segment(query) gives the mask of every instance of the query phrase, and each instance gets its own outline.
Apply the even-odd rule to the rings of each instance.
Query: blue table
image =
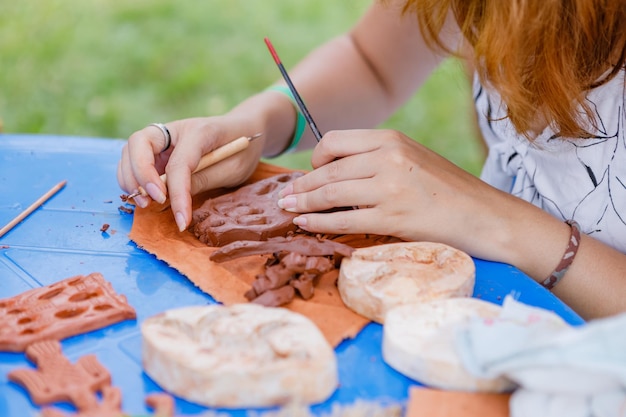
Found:
[[[0,298],[7,298],[32,288],[49,284],[71,276],[100,271],[118,293],[126,295],[130,304],[137,310],[137,321],[128,321],[64,340],[62,344],[65,355],[73,362],[85,354],[93,354],[111,371],[113,384],[122,389],[124,410],[131,415],[146,415],[145,394],[161,390],[142,372],[140,324],[146,318],[167,309],[190,305],[200,305],[215,302],[177,271],[135,246],[128,238],[133,216],[119,211],[121,191],[116,182],[116,166],[124,142],[120,140],[42,135],[0,135],[0,226],[5,224],[59,181],[67,179],[66,187],[7,234],[0,239]],[[352,403],[358,399],[385,402],[406,401],[408,388],[413,382],[386,366],[381,357],[382,326],[370,323],[354,340],[343,342],[337,349],[341,386],[326,403],[311,408],[320,415],[330,410],[333,403]],[[515,293],[519,301],[553,310],[571,324],[579,324],[583,322],[571,309],[518,270],[507,265],[476,260],[477,278],[474,296],[500,304],[505,295]],[[22,353],[0,353],[0,417],[23,417],[33,415],[37,409],[22,388],[8,381],[7,374],[13,369],[31,366]],[[178,399],[176,405],[177,414],[198,415],[206,409]],[[245,416],[245,410],[229,411],[232,416]],[[99,230],[105,222],[111,226],[107,234]],[[59,404],[60,409],[73,410],[68,404]]]

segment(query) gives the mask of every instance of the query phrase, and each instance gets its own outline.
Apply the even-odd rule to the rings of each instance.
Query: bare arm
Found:
[[[172,209],[180,230],[187,228],[191,218],[191,195],[203,190],[240,184],[252,173],[261,155],[275,155],[287,147],[295,129],[295,110],[288,98],[275,91],[265,91],[247,99],[223,116],[179,120],[167,124],[172,134],[172,152],[165,155],[159,155],[163,140],[156,129],[144,129],[130,136],[128,146],[124,148],[118,171],[118,180],[124,190],[133,191],[141,185],[149,194],[151,198],[163,202],[169,192]],[[294,68],[289,70],[290,76],[314,117],[321,131],[359,127],[373,127],[385,119],[399,106],[411,96],[441,60],[423,42],[416,19],[413,15],[401,16],[400,1],[375,2],[350,32],[334,39],[314,50]],[[244,151],[191,177],[202,155],[240,136],[250,135],[263,131],[263,136]],[[300,147],[311,147],[316,143],[307,128]],[[159,181],[159,173],[167,172],[167,188]],[[137,198],[138,205],[148,205],[149,199]]]
[[[611,315],[626,311],[626,255],[581,232],[581,239],[577,255],[564,277],[553,289],[554,294],[564,301],[584,318],[589,319]],[[510,197],[512,203],[518,206],[509,211],[510,215],[503,219],[502,228],[499,233],[502,261],[515,265],[539,282],[543,281],[554,269],[564,254],[570,235],[569,226],[532,205],[519,201],[514,197]]]
[[[385,120],[416,91],[442,59],[426,46],[421,36],[415,16],[411,14],[402,17],[400,5],[393,1],[385,2],[376,1],[350,32],[333,39],[312,52],[293,68],[288,68],[291,77],[322,133],[332,130],[354,128],[372,128]],[[276,154],[285,148],[295,121],[295,112],[282,110],[276,114],[275,123],[289,123],[291,128],[287,136],[276,138],[275,143],[267,143],[266,155]],[[308,148],[315,145],[315,139],[307,128],[300,148]]]

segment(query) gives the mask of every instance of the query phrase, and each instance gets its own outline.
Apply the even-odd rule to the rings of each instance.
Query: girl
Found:
[[[327,131],[311,155],[314,170],[283,189],[278,206],[301,214],[293,221],[306,231],[326,233],[374,233],[406,239],[444,242],[479,258],[511,264],[543,284],[586,319],[626,311],[626,84],[626,4],[621,0],[393,0],[375,2],[350,32],[315,49],[290,74],[317,123]],[[312,133],[295,128],[300,117],[285,89],[271,88],[248,99],[223,116],[186,119],[168,123],[162,133],[152,125],[132,134],[118,166],[118,182],[129,193],[142,186],[150,196],[135,199],[140,206],[147,205],[150,198],[163,203],[168,192],[177,225],[184,231],[191,219],[191,195],[207,189],[240,184],[253,172],[260,157],[316,145]],[[480,180],[398,131],[373,129],[408,99],[448,53],[462,54],[475,69],[474,94],[479,124],[489,151]],[[240,153],[191,177],[202,155],[238,137],[263,131],[263,136]],[[359,210],[321,212],[343,206],[359,206]],[[158,177],[167,171],[167,189]],[[164,138],[171,135],[171,143],[164,150]]]

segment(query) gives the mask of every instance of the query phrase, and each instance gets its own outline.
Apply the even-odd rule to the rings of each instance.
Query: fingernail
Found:
[[[300,216],[293,218],[293,223],[300,227],[304,227],[303,228],[307,226],[307,221],[306,217]]]
[[[181,232],[185,231],[187,223],[184,214],[181,212],[176,212],[175,216],[175,220],[179,230]]]
[[[292,184],[288,184],[281,190],[280,190],[278,195],[282,198],[283,197],[293,194],[293,186]]]
[[[157,185],[153,183],[146,183],[145,188],[146,192],[157,202],[160,204],[164,203],[166,199],[165,195]]]
[[[149,199],[146,197],[139,195],[133,198],[135,202],[138,206],[142,208],[146,208],[147,207],[149,203]]]
[[[293,196],[289,196],[284,198],[279,199],[277,203],[280,208],[283,209],[290,211],[289,210],[293,211],[293,210],[296,206],[297,202],[296,198]]]

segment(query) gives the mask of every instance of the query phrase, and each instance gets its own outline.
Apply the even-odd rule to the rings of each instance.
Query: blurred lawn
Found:
[[[362,0],[263,0],[215,0],[193,1],[153,0],[114,1],[106,0],[21,0],[3,3],[0,19],[0,117],[8,133],[37,133],[122,138],[151,122],[222,113],[247,96],[264,88],[278,78],[279,74],[263,42],[264,35],[271,38],[287,68],[291,67],[312,47],[349,28],[369,3]],[[473,127],[469,87],[458,62],[449,60],[437,71],[419,93],[383,126],[403,131],[473,173],[479,172],[483,157]],[[272,162],[297,168],[309,168],[308,152],[281,157]]]

